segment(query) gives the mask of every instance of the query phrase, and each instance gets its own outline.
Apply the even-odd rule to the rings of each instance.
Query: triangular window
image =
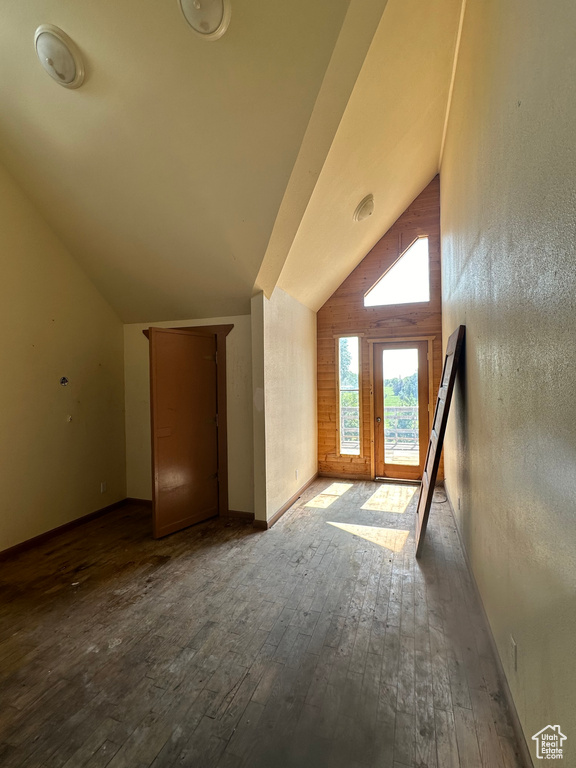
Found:
[[[408,248],[369,291],[364,297],[364,306],[376,306],[423,302],[428,302],[430,298],[428,237],[422,236],[415,240]]]

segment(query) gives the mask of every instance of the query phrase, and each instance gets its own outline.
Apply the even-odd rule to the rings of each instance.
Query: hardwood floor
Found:
[[[517,768],[520,764],[486,632],[447,503],[433,504],[423,559],[414,559],[414,488],[320,478],[269,532],[260,532],[240,522],[208,522],[156,542],[151,538],[149,510],[131,504],[0,564],[0,765],[4,768],[168,768],[308,768]]]

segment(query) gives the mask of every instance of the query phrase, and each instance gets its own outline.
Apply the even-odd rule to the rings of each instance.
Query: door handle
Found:
[[[377,416],[379,417],[376,417],[376,421],[377,423],[381,423],[381,417]]]

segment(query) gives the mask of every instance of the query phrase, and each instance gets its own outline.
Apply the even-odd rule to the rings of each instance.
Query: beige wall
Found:
[[[269,520],[317,471],[316,351],[316,314],[281,290],[276,288],[269,301],[260,294],[253,299],[253,339],[260,339],[261,349],[253,353],[257,370],[254,374],[255,387],[254,396],[255,413],[256,479],[257,494],[256,519]]]
[[[3,330],[0,346],[0,484],[2,495],[0,518],[0,551],[125,497],[123,386],[123,339],[121,322],[5,171],[0,167],[0,223],[2,258],[0,289],[0,319]],[[65,388],[59,382],[64,375],[70,380]],[[107,491],[101,494],[101,481],[107,482]]]
[[[447,485],[529,746],[534,756],[532,735],[548,724],[559,724],[567,736],[565,765],[576,765],[576,667],[574,660],[576,629],[576,231],[576,4],[571,0],[468,0],[460,58],[441,174],[443,250],[444,338],[461,322],[467,325],[465,376],[460,380],[446,447]],[[518,645],[518,670],[513,669],[510,635]]]
[[[151,456],[149,374],[149,353],[148,342],[142,331],[152,325],[158,327],[178,327],[194,325],[234,324],[234,328],[227,337],[227,403],[229,482],[229,505],[232,510],[253,512],[253,450],[252,427],[251,333],[250,315],[228,317],[132,324],[124,325],[125,362],[127,495],[134,498],[151,499]]]
[[[267,521],[266,500],[266,483],[267,479],[266,464],[266,425],[265,402],[264,335],[264,307],[267,300],[262,292],[258,292],[251,300],[251,321],[253,408],[254,469],[254,511],[256,520]]]

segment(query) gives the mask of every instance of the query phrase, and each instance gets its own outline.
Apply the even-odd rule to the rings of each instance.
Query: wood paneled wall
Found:
[[[437,394],[442,367],[440,239],[440,183],[437,175],[322,307],[317,316],[318,340],[318,419],[319,473],[328,476],[371,478],[372,468],[370,366],[371,346],[367,339],[390,338],[435,337],[433,344],[433,396]],[[427,235],[429,239],[431,301],[427,303],[377,307],[364,307],[363,300],[365,294],[408,246],[420,235]],[[338,455],[338,421],[336,347],[336,336],[363,334],[360,345],[361,369],[361,456]]]

